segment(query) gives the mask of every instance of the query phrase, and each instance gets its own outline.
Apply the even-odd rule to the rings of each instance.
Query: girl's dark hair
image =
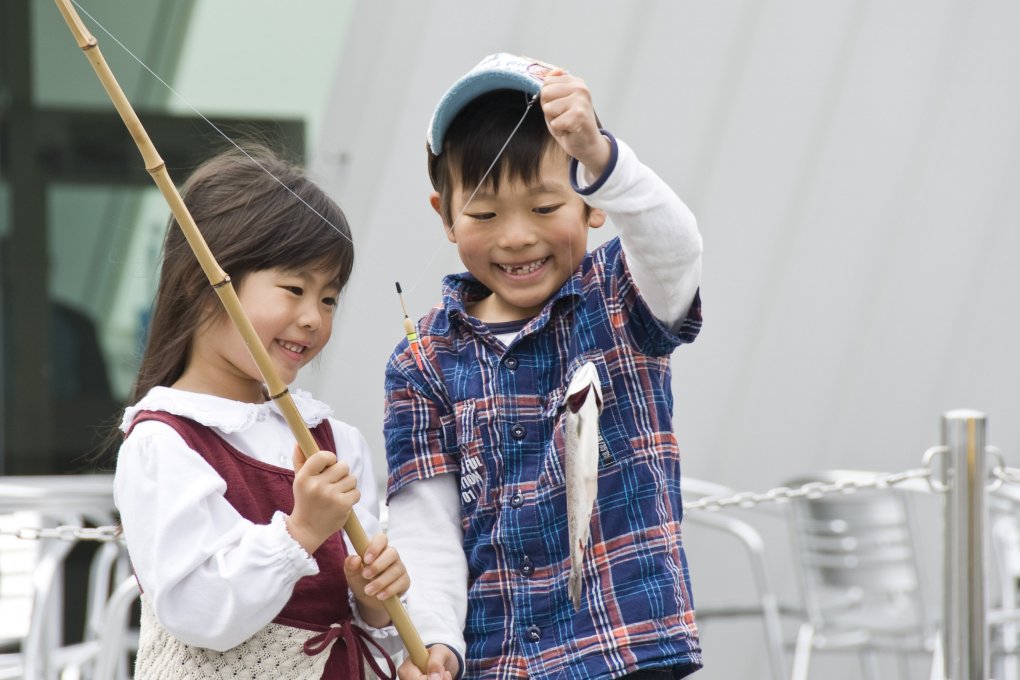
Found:
[[[531,96],[522,91],[504,89],[490,92],[480,96],[463,108],[453,120],[444,136],[442,152],[438,157],[428,149],[428,169],[433,188],[439,193],[443,218],[448,225],[453,222],[450,206],[455,180],[467,192],[477,186],[524,113]],[[486,180],[491,190],[498,191],[501,180],[519,180],[527,184],[537,177],[545,150],[555,143],[546,126],[540,103],[536,101]]]
[[[302,268],[310,265],[321,271],[336,271],[338,286],[342,289],[351,275],[354,254],[349,226],[340,208],[299,167],[284,160],[262,145],[246,145],[247,155],[235,149],[221,153],[199,166],[184,184],[180,193],[217,261],[238,289],[248,273],[271,268]],[[225,313],[175,219],[171,216],[163,246],[162,265],[146,345],[139,371],[128,403],[134,404],[155,386],[170,386],[182,375],[188,359],[192,338],[201,325]]]

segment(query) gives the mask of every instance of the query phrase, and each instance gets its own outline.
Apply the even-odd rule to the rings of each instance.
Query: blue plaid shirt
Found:
[[[422,319],[418,327],[425,370],[420,372],[404,340],[387,365],[385,426],[390,496],[414,481],[452,472],[460,478],[464,548],[469,568],[466,678],[613,678],[643,668],[674,667],[678,678],[700,667],[701,657],[681,531],[680,457],[672,426],[670,354],[679,344],[693,341],[701,327],[700,299],[674,334],[653,316],[632,282],[617,238],[587,255],[581,266],[507,348],[464,305],[490,293],[467,273],[445,277],[443,303]],[[597,365],[605,404],[600,420],[600,471],[589,545],[585,554],[581,612],[575,612],[568,596],[569,559],[564,468],[564,391],[574,371],[587,360]]]

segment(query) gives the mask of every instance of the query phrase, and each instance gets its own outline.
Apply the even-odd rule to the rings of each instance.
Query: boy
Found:
[[[701,326],[699,297],[701,239],[693,216],[676,195],[623,144],[599,127],[584,81],[533,60],[502,54],[490,56],[448,90],[436,109],[429,132],[429,170],[434,189],[430,201],[469,272],[445,277],[443,301],[418,323],[419,345],[399,344],[387,365],[385,430],[389,468],[390,537],[404,557],[412,582],[407,606],[431,652],[427,677],[405,662],[400,678],[604,678],[681,678],[700,667],[701,659],[682,541],[679,455],[673,431],[669,355],[681,343],[693,341]],[[564,477],[564,394],[574,372],[587,361],[596,367],[601,389],[598,493],[584,556],[580,610],[576,612],[568,594],[569,553]],[[601,226],[609,214],[621,235],[587,254],[587,230]]]

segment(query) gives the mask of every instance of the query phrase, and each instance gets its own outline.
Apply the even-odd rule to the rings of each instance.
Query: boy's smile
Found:
[[[509,275],[515,278],[525,278],[537,271],[549,261],[548,257],[536,261],[523,264],[499,264],[498,266],[504,270]]]
[[[468,312],[488,323],[525,319],[536,315],[548,300],[576,270],[586,254],[588,227],[600,227],[605,222],[605,213],[596,209],[589,209],[569,184],[567,156],[557,147],[550,147],[543,156],[538,175],[526,184],[519,179],[501,178],[498,191],[494,191],[491,184],[483,185],[465,209],[464,202],[471,193],[458,186],[454,189],[450,206],[452,215],[463,213],[453,226],[445,224],[448,239],[457,245],[461,259],[469,272],[491,291],[491,295],[471,306]],[[440,195],[433,194],[431,201],[438,212]]]

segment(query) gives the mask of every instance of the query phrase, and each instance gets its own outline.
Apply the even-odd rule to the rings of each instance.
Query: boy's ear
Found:
[[[604,225],[607,219],[607,214],[603,210],[595,208],[589,208],[588,225],[591,228],[598,228]]]
[[[438,215],[439,215],[444,227],[444,230],[449,241],[456,244],[456,239],[451,226],[447,222],[442,210],[440,194],[436,191],[430,192],[429,203]]]

